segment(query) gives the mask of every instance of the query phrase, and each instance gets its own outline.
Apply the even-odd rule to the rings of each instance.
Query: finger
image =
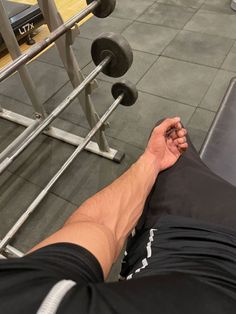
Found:
[[[181,123],[182,122],[178,122],[175,127],[179,130],[181,130],[183,127]]]
[[[178,144],[180,145],[177,147],[184,149],[184,148],[188,148],[188,143],[186,142],[182,144]]]
[[[178,147],[179,152],[182,154],[188,149],[188,143],[182,143],[184,144],[180,144]]]
[[[160,124],[159,129],[163,134],[163,136],[166,132],[168,130],[172,128],[175,128],[175,126],[179,121],[180,123],[180,118],[178,117],[174,118],[170,118],[165,120]]]
[[[178,136],[175,128],[172,128],[168,129],[165,133],[165,137],[170,138],[173,140],[177,138],[178,138]]]
[[[173,130],[170,135],[170,137],[173,141],[174,140],[178,138],[177,132],[174,130]]]
[[[186,143],[187,139],[185,136],[184,137],[178,138],[175,140],[174,141],[176,145],[182,144]]]
[[[166,135],[174,140],[178,138],[178,137],[182,137],[186,135],[187,134],[187,130],[183,128],[179,131],[176,131],[176,129],[171,129],[167,130]]]
[[[181,130],[177,132],[178,137],[183,137],[187,134],[187,130],[183,128]]]

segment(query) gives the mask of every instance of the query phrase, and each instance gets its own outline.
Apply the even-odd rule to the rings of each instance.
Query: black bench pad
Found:
[[[201,149],[200,154],[203,161],[210,169],[218,175],[223,178],[227,181],[236,186],[236,78],[233,78],[230,83],[229,87],[225,95],[218,111],[209,132],[205,141]]]

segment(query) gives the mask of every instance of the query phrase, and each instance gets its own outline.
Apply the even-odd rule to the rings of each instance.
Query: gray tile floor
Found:
[[[199,149],[207,133],[231,78],[236,76],[236,13],[230,9],[230,0],[137,0],[133,2],[125,0],[117,0],[117,8],[110,18],[102,20],[93,18],[81,27],[81,37],[75,41],[74,47],[84,74],[88,74],[93,67],[89,51],[92,40],[101,32],[110,31],[119,32],[129,40],[134,53],[133,66],[125,76],[136,84],[139,90],[139,99],[134,107],[128,108],[119,107],[110,119],[111,127],[107,132],[108,139],[112,147],[125,151],[126,157],[120,165],[85,152],[82,153],[54,187],[48,197],[43,201],[12,243],[25,252],[42,239],[61,226],[70,213],[91,195],[112,181],[129,167],[143,151],[150,132],[156,121],[164,117],[180,115],[188,130],[194,145]],[[49,138],[42,135],[18,158],[0,178],[0,239],[4,235],[13,223],[32,201],[66,159],[74,151],[72,146]],[[49,112],[73,89],[55,48],[52,48],[28,66],[41,98]],[[0,84],[0,104],[4,107],[29,116],[33,114],[29,101],[17,74]],[[84,136],[88,130],[88,126],[77,100],[69,107],[54,124],[77,134]],[[94,91],[92,98],[99,114],[102,114],[112,101],[110,90],[113,82],[117,79],[112,79],[102,74],[99,77],[99,88]],[[22,132],[23,128],[7,121],[0,120],[0,152],[15,138]]]

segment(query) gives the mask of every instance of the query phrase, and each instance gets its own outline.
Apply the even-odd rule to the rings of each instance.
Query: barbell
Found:
[[[16,149],[11,152],[9,156],[0,163],[0,174],[23,152],[28,145],[56,119],[71,103],[97,76],[101,72],[108,74],[114,77],[123,76],[131,66],[133,60],[133,56],[131,48],[125,38],[120,35],[113,33],[104,33],[97,38],[92,44],[91,50],[92,52],[92,57],[94,60],[95,64],[99,63],[94,70],[85,78],[83,82],[68,95],[46,118],[42,120],[34,131],[30,134],[26,138]],[[99,56],[99,58],[95,59],[95,56]]]
[[[92,13],[96,16],[100,18],[104,18],[111,14],[114,9],[116,4],[116,0],[87,0],[88,6],[65,22],[52,32],[46,38],[39,42],[34,45],[29,49],[13,61],[4,67],[0,71],[0,82],[7,78],[17,70],[21,66],[25,64],[37,55],[51,44],[57,40],[57,39],[68,31],[79,22],[85,18],[88,14]]]
[[[102,34],[92,42],[91,51],[92,59],[97,67],[107,56],[109,60],[105,66],[103,67],[102,72],[108,76],[115,77],[120,77],[124,75],[128,70],[131,66],[133,61],[133,55],[132,50],[129,44],[126,39],[122,36],[118,34],[112,32],[108,32]]]
[[[138,93],[134,85],[128,81],[123,80],[123,81],[116,83],[112,86],[112,94],[116,97],[113,103],[104,114],[84,139],[82,143],[79,145],[68,159],[36,198],[30,205],[21,217],[17,221],[0,242],[0,254],[4,251],[6,247],[21,227],[26,221],[36,208],[39,205],[49,192],[52,187],[66,170],[74,160],[82,151],[90,141],[97,131],[101,128],[112,113],[120,104],[125,106],[129,106],[133,105],[136,101],[138,97]]]
[[[96,16],[100,18],[104,18],[108,16],[114,11],[116,4],[116,0],[98,0],[99,4],[92,10],[92,13]],[[89,5],[95,1],[93,0],[86,0],[87,4]]]

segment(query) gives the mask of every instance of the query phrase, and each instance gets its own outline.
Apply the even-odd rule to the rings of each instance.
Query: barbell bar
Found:
[[[48,37],[37,43],[13,61],[1,69],[0,74],[0,82],[7,78],[17,70],[21,66],[25,64],[46,48],[69,30],[89,14],[94,13],[97,17],[104,18],[112,13],[115,7],[116,0],[87,0],[87,6],[81,11],[77,14],[72,17],[48,35]]]
[[[84,80],[80,85],[71,92],[67,98],[54,109],[46,118],[41,121],[36,129],[32,131],[32,133],[14,150],[0,163],[0,174],[9,167],[12,162],[18,157],[33,140],[55,120],[88,85],[90,83],[95,79],[100,72],[103,72],[115,77],[124,75],[130,67],[132,63],[133,59],[132,51],[128,43],[125,38],[120,35],[111,32],[109,33],[105,33],[98,37],[92,44],[91,50],[92,52],[92,58],[95,54],[100,57],[95,60],[96,63],[100,62],[96,67]]]
[[[119,95],[108,109],[96,124],[93,129],[89,132],[81,144],[79,145],[68,159],[40,193],[36,198],[30,205],[4,237],[0,242],[0,255],[5,249],[5,248],[21,227],[26,221],[33,212],[46,196],[57,181],[66,170],[71,164],[74,160],[82,151],[90,141],[91,139],[102,126],[112,113],[120,104],[126,106],[131,106],[136,102],[138,95],[136,88],[133,84],[128,81],[122,81],[122,82],[114,84],[112,88],[112,94],[116,96],[119,92]]]

